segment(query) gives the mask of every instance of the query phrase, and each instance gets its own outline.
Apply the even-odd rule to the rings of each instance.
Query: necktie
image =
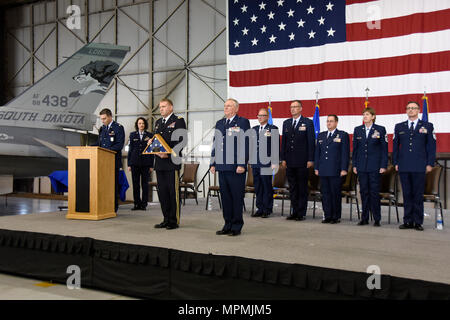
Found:
[[[163,118],[162,120],[162,124],[165,125],[166,120]]]
[[[262,126],[260,126],[260,132],[265,128]]]
[[[297,120],[294,120],[293,123],[293,128],[295,128],[297,123]]]
[[[411,122],[410,130],[411,132],[414,131],[414,122]]]
[[[230,119],[227,119],[226,122],[226,126],[229,126],[230,122]]]
[[[331,131],[330,133],[329,131],[327,139],[330,139],[332,135]]]
[[[366,139],[368,137],[370,130],[371,129],[366,127]]]

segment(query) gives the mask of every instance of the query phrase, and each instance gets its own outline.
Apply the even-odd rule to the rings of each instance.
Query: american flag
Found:
[[[450,65],[450,0],[232,0],[228,0],[228,65],[229,79],[228,96],[237,99],[240,104],[239,114],[250,119],[254,124],[258,109],[271,103],[274,124],[281,128],[282,121],[290,116],[289,104],[293,99],[300,99],[303,103],[303,115],[312,118],[315,110],[316,99],[315,92],[320,91],[320,127],[326,129],[326,114],[336,114],[340,117],[338,128],[352,134],[354,127],[361,124],[367,87],[369,91],[370,106],[377,111],[376,123],[386,127],[388,133],[392,134],[396,123],[407,120],[405,105],[411,99],[419,103],[426,90],[429,107],[429,121],[433,123],[437,134],[437,152],[450,152]],[[392,135],[388,140],[392,146]]]

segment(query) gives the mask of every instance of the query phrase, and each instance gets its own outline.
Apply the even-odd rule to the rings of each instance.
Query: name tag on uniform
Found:
[[[133,141],[139,141],[139,139],[133,139]]]
[[[419,133],[427,134],[427,129],[423,127],[422,126],[419,130]]]
[[[358,138],[358,140],[363,138],[361,137],[356,137],[357,140]]]
[[[147,136],[144,140],[145,141],[147,141],[151,138],[148,137]]]
[[[166,127],[168,128],[174,128],[175,124],[175,122],[173,122]]]
[[[323,141],[324,140],[317,140],[319,141],[317,142],[321,144]]]
[[[406,133],[402,131],[403,132],[399,132],[399,135]]]

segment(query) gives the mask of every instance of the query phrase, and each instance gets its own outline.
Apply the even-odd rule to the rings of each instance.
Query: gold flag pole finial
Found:
[[[369,100],[369,93],[370,89],[368,87],[365,89],[366,93],[366,99],[364,105],[365,103],[365,108],[368,108]]]

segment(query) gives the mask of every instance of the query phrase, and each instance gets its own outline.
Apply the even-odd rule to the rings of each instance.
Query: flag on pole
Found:
[[[422,121],[427,122],[428,122],[428,114],[429,110],[428,109],[428,98],[425,94],[422,98],[423,102],[422,115]]]
[[[268,120],[268,124],[273,125],[272,111],[272,107],[271,107],[269,102],[268,111],[269,116]]]
[[[316,103],[315,108],[314,116],[313,117],[313,121],[315,134],[316,140],[320,131],[320,115],[319,111],[320,107],[318,103]]]

